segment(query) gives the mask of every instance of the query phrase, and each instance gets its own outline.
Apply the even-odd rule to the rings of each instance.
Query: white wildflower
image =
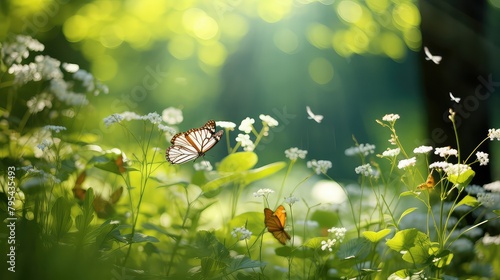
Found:
[[[429,165],[429,169],[434,169],[439,171],[440,170],[445,170],[450,164],[450,163],[443,161],[438,161],[440,162],[435,162]]]
[[[180,123],[183,121],[183,117],[182,110],[173,107],[169,107],[165,109],[164,109],[162,113],[162,118],[167,124],[171,125],[175,125]]]
[[[360,174],[366,177],[371,177],[376,179],[379,177],[379,173],[378,170],[374,169],[369,163],[362,165],[355,168],[355,172],[356,174]]]
[[[496,139],[496,140],[500,141],[500,129],[489,129],[488,132],[488,136],[490,139],[492,141]]]
[[[470,185],[465,188],[465,190],[466,192],[471,195],[476,195],[480,193],[484,193],[485,191],[486,190],[482,187],[478,185]]]
[[[447,157],[452,155],[456,156],[458,155],[458,151],[456,149],[452,149],[452,148],[448,146],[449,147],[440,147],[436,148],[434,153],[437,155],[439,155],[441,157]]]
[[[43,139],[41,143],[37,145],[38,148],[43,151],[47,148],[51,146],[53,144],[50,140],[46,139]]]
[[[236,125],[235,123],[227,121],[218,121],[217,120],[216,125],[222,128],[225,128],[232,131],[235,129]]]
[[[477,159],[479,162],[480,166],[483,165],[487,165],[489,161],[488,155],[489,157],[488,153],[483,152],[479,151],[476,153]]]
[[[428,153],[433,150],[433,147],[431,146],[427,146],[421,145],[423,146],[420,146],[414,149],[413,152],[416,154],[424,154]]]
[[[204,161],[194,163],[194,165],[193,166],[196,171],[211,171],[214,169],[209,161],[202,160]]]
[[[162,120],[162,118],[158,113],[154,112],[148,114],[140,117],[142,118],[140,119],[149,121],[153,124],[160,124]]]
[[[241,242],[241,240],[250,239],[252,234],[252,232],[247,229],[243,226],[240,227],[236,228],[234,228],[232,232],[231,230],[231,234],[234,238],[238,238]]]
[[[327,230],[329,233],[333,233],[335,237],[340,243],[344,240],[346,232],[347,232],[346,228],[342,227],[342,228],[333,227]]]
[[[271,117],[272,116],[260,114],[259,117],[263,122],[268,123],[266,124],[270,127],[275,127],[279,125],[278,121]]]
[[[255,123],[255,120],[252,118],[247,117],[247,118],[243,120],[238,128],[241,131],[243,131],[248,134],[249,133],[251,132],[253,128],[253,124]]]
[[[453,175],[459,176],[465,172],[471,169],[469,165],[463,164],[449,164],[444,170],[448,176]]]
[[[479,193],[477,196],[477,201],[487,208],[491,208],[498,207],[498,206],[500,202],[500,193],[494,192],[496,193]]]
[[[293,147],[286,150],[285,151],[285,156],[291,160],[292,161],[299,159],[297,158],[305,159],[306,156],[308,152],[307,150],[301,150],[296,147]]]
[[[42,111],[46,108],[51,108],[52,104],[53,96],[45,92],[34,96],[27,101],[26,104],[30,113],[35,114]]]
[[[400,118],[401,117],[397,114],[387,114],[383,116],[382,120],[385,121],[389,122],[393,122]]]
[[[318,160],[318,161],[313,159],[313,160],[307,162],[307,168],[310,168],[314,170],[316,174],[326,173],[332,166],[332,165],[331,161],[323,160]]]
[[[285,203],[289,204],[291,206],[296,202],[297,202],[300,200],[294,196],[290,195],[291,196],[285,197]]]
[[[483,187],[486,190],[488,190],[492,192],[499,193],[500,193],[500,181],[496,181],[486,184],[484,184]]]
[[[256,147],[248,134],[238,134],[237,138],[236,136],[236,141],[239,142],[245,151],[254,151],[252,150]]]
[[[62,68],[69,73],[73,73],[77,72],[80,68],[79,69],[79,65],[70,63],[62,63]]]
[[[53,125],[47,125],[43,127],[44,129],[49,131],[53,131],[57,133],[58,133],[63,130],[67,130],[66,127]]]
[[[393,149],[388,149],[382,153],[382,156],[385,157],[394,157],[398,155],[399,155],[400,151],[400,148],[397,148]]]
[[[113,124],[121,122],[124,118],[121,114],[113,114],[109,116],[104,118],[103,120],[106,127],[108,127]]]
[[[325,251],[327,249],[331,252],[333,250],[332,248],[336,243],[337,240],[335,239],[327,239],[329,240],[324,241],[326,240],[321,241],[321,250]]]
[[[500,245],[500,235],[492,236],[489,235],[489,233],[486,233],[484,237],[482,239],[482,243],[487,246],[490,245]]]
[[[352,156],[360,154],[366,156],[370,154],[374,153],[375,147],[375,145],[371,144],[359,144],[359,146],[351,147],[345,150],[345,155],[348,156]]]
[[[398,164],[398,168],[401,169],[407,168],[407,167],[411,166],[415,166],[416,162],[416,158],[414,157],[412,157],[412,158],[400,160]]]
[[[254,197],[262,197],[266,196],[266,198],[269,194],[274,193],[274,190],[267,188],[265,189],[260,189],[256,192],[253,193]]]

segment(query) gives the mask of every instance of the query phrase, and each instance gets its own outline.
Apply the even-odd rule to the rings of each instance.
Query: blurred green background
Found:
[[[333,161],[331,176],[336,179],[355,179],[354,169],[359,160],[345,157],[344,150],[354,145],[353,136],[361,143],[374,143],[380,152],[386,149],[390,135],[374,122],[388,112],[401,114],[399,137],[412,149],[420,144],[427,137],[426,102],[423,96],[422,65],[425,61],[422,49],[421,15],[418,1],[296,0],[140,0],[119,1],[101,0],[70,1],[66,0],[3,0],[0,5],[0,40],[18,33],[30,35],[45,44],[47,54],[62,61],[75,63],[90,71],[110,88],[110,94],[93,99],[91,113],[77,118],[78,128],[93,131],[111,147],[120,147],[120,139],[103,125],[102,119],[113,113],[132,111],[143,114],[172,106],[183,109],[184,119],[180,131],[200,126],[210,119],[231,121],[238,124],[246,117],[258,118],[259,114],[269,114],[280,122],[280,126],[271,131],[271,136],[257,147],[261,163],[267,163],[284,157],[283,150],[295,146],[309,151],[308,157]],[[484,2],[484,39],[494,52],[498,48],[498,0]],[[460,9],[450,5],[441,10],[467,25],[467,17],[460,13]],[[496,82],[500,79],[497,53],[492,52],[491,71]],[[320,124],[306,118],[306,104],[317,114],[325,116]],[[226,154],[222,144],[209,157],[221,158]],[[498,90],[488,106],[498,109]],[[499,126],[499,115],[492,110],[491,120]],[[492,158],[493,169],[499,170],[498,159]],[[441,17],[429,19],[439,24]],[[435,92],[447,97],[448,92]],[[471,59],[479,54],[470,52]],[[500,172],[492,172],[498,179]]]

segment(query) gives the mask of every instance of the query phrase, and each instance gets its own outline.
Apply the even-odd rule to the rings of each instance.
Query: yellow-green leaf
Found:
[[[367,239],[373,243],[375,243],[379,241],[390,233],[391,230],[389,229],[384,229],[377,232],[371,231],[366,231],[361,234]]]
[[[245,171],[250,169],[255,166],[258,160],[258,156],[253,152],[238,152],[229,155],[223,159],[217,169],[220,173],[227,172],[236,172]]]

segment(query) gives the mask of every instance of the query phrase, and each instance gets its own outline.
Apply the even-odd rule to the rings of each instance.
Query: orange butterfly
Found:
[[[265,224],[269,232],[273,234],[276,239],[282,244],[285,245],[287,240],[291,239],[290,235],[284,230],[285,223],[286,219],[286,212],[284,206],[280,205],[275,212],[268,208],[264,208],[265,220]]]
[[[424,189],[434,189],[435,185],[435,181],[433,176],[432,173],[432,169],[430,174],[429,172],[429,174],[425,183],[420,184],[417,188],[421,190]]]

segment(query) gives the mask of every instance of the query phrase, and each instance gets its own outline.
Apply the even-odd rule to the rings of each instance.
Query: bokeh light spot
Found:
[[[411,3],[406,2],[396,6],[393,11],[393,17],[395,24],[396,22],[396,27],[400,27],[402,29],[411,28],[420,24],[420,14],[417,7]]]
[[[326,203],[338,205],[346,201],[347,197],[344,191],[340,185],[336,181],[331,181],[321,180],[314,185],[312,189],[312,197],[319,203]]]
[[[218,42],[215,42],[208,45],[204,45],[200,47],[198,54],[200,60],[207,65],[217,67],[222,65],[225,61],[227,56],[227,52],[224,46]]]
[[[315,58],[315,59],[311,61],[308,68],[310,77],[314,80],[313,81],[317,83],[322,85],[327,83],[331,81],[333,77],[334,73],[334,71],[333,67],[329,61],[324,58]]]
[[[402,41],[398,36],[393,33],[385,32],[380,38],[380,42],[382,50],[386,55],[395,60],[400,60],[404,57],[405,53],[405,47]]]
[[[68,41],[73,42],[78,42],[82,40],[87,36],[89,27],[88,20],[84,17],[80,15],[75,15],[66,20],[63,25],[63,32]]]
[[[308,40],[311,44],[317,48],[322,49],[326,49],[330,47],[330,39],[332,35],[332,33],[330,29],[326,26],[322,24],[318,23],[313,23],[308,27],[307,32],[307,36]]]
[[[118,26],[114,25],[104,26],[100,33],[100,41],[102,45],[108,48],[115,48],[121,45],[123,41],[124,33],[122,29]]]
[[[348,0],[344,0],[339,3],[337,7],[337,12],[340,17],[340,18],[349,23],[356,23],[362,16],[363,11],[362,10],[361,6],[357,3],[353,1]]]
[[[293,1],[291,0],[267,0],[265,1],[259,1],[258,12],[259,16],[265,21],[270,23],[274,23],[279,21],[283,19],[290,11],[292,7]]]

